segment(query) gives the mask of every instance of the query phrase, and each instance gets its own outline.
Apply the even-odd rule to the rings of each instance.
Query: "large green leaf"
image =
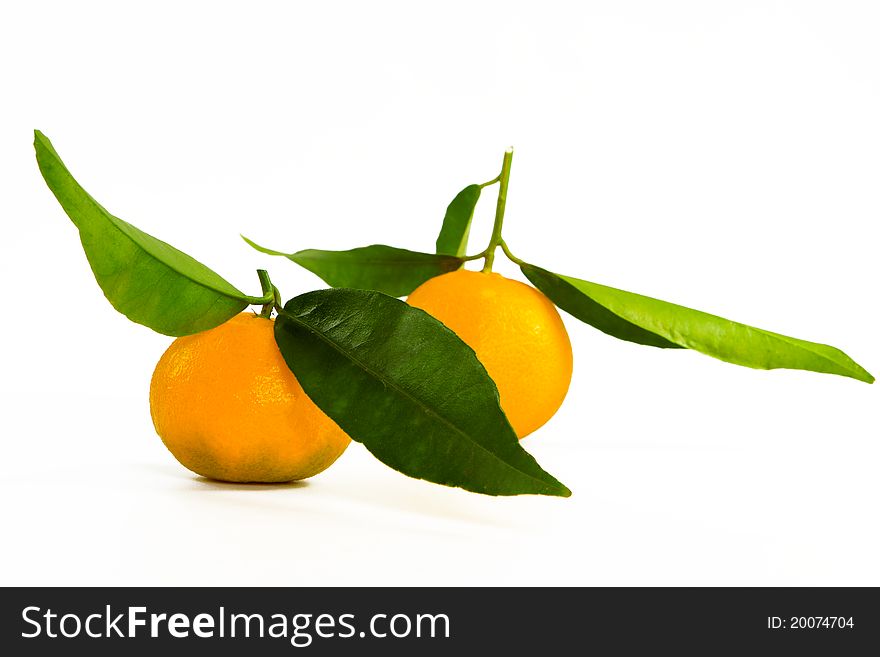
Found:
[[[652,346],[689,348],[730,363],[760,369],[790,368],[842,375],[872,384],[874,377],[838,348],[789,337],[653,298],[553,273],[526,263],[521,268],[526,277],[558,306],[583,321],[615,337]]]
[[[314,273],[332,287],[345,287],[379,291],[397,297],[408,295],[428,279],[458,269],[463,262],[459,257],[416,252],[383,245],[374,245],[343,251],[336,251],[309,249],[291,253],[286,253],[263,247],[242,236],[245,241],[254,248],[266,254],[285,257]]]
[[[472,351],[455,334],[425,312],[379,292],[347,289],[329,289],[304,294],[290,300],[276,319],[275,338],[285,360],[311,399],[341,428],[383,462],[409,476],[490,495],[536,494],[570,496],[568,489],[543,470],[522,447],[500,407],[496,387]]]
[[[481,193],[481,186],[474,184],[466,187],[451,201],[447,208],[441,230],[436,241],[436,254],[459,256],[465,256],[467,247],[471,224],[475,209]]]
[[[36,130],[34,144],[38,165],[46,183],[66,213],[79,230],[82,245],[96,279],[107,298],[116,309],[132,320],[167,335],[178,336],[191,334],[217,326],[243,310],[247,305],[266,301],[245,295],[213,271],[179,250],[141,231],[132,225],[110,214],[78,184],[60,158],[48,138]]]

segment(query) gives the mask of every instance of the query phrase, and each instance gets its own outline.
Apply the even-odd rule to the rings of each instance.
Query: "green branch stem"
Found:
[[[477,254],[469,256],[465,256],[461,257],[461,260],[466,262],[476,260],[481,258],[485,258],[487,256],[488,250],[484,250]]]
[[[500,246],[505,254],[511,261],[520,266],[526,265],[526,262],[518,258],[512,253],[503,238],[500,242]]]
[[[482,270],[485,274],[491,272],[494,261],[494,256],[496,248],[502,243],[502,229],[507,197],[507,193],[512,159],[513,155],[513,148],[511,147],[505,151],[501,172],[498,177],[499,184],[499,190],[496,211],[495,220],[489,244],[486,249],[485,262],[484,266]]]
[[[270,318],[272,311],[280,304],[280,294],[278,290],[271,281],[268,271],[260,269],[256,271],[260,281],[263,297],[254,299],[253,305],[262,305],[259,315],[265,318]]]

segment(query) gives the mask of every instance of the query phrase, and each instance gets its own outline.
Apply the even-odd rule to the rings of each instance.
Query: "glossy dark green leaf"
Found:
[[[465,187],[448,205],[441,230],[436,241],[436,253],[461,257],[466,255],[470,229],[476,205],[480,197],[481,187],[475,184]]]
[[[242,236],[245,241],[254,248],[266,254],[285,257],[314,273],[332,287],[345,287],[379,291],[397,297],[408,295],[428,279],[458,269],[462,263],[462,259],[452,256],[423,253],[382,245],[374,245],[343,251],[334,251],[309,249],[291,253],[286,253],[263,247]]]
[[[689,348],[730,363],[760,369],[799,369],[841,375],[872,384],[874,377],[843,352],[835,347],[794,338],[739,323],[706,313],[645,296],[554,273],[527,264],[520,267],[527,278],[557,305],[581,320],[615,337],[643,344]]]
[[[569,490],[541,468],[522,447],[500,407],[496,387],[472,351],[455,334],[425,312],[379,292],[348,289],[330,289],[303,294],[289,301],[275,323],[275,338],[286,361],[310,398],[353,439],[363,443],[380,461],[409,476],[490,495],[535,494],[569,496]]]
[[[36,130],[34,145],[39,168],[49,188],[79,231],[81,242],[95,277],[107,298],[116,309],[132,320],[167,335],[178,336],[195,333],[221,324],[250,304],[264,301],[245,295],[213,271],[179,250],[141,231],[132,225],[110,214],[77,183],[58,155],[48,138]]]

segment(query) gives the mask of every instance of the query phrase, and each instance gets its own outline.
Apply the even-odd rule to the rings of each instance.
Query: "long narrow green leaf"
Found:
[[[247,243],[258,251],[271,255],[283,256],[314,273],[332,287],[345,287],[379,291],[397,297],[408,295],[428,279],[458,269],[463,262],[459,257],[416,252],[383,245],[374,245],[343,251],[334,251],[310,249],[291,253],[286,253],[263,247],[242,236]]]
[[[480,197],[481,191],[480,185],[473,184],[466,187],[451,201],[447,208],[441,230],[436,241],[436,253],[461,257],[466,255],[470,229],[476,205]]]
[[[363,443],[380,461],[409,476],[490,495],[534,494],[568,496],[571,492],[543,469],[522,447],[499,405],[497,389],[472,350],[451,331],[427,313],[379,292],[347,289],[331,289],[307,293],[288,301],[275,323],[275,338],[284,358],[309,397],[353,439]]]
[[[78,184],[62,161],[48,138],[36,130],[34,144],[38,165],[46,183],[66,213],[79,230],[82,245],[96,279],[110,303],[130,319],[164,334],[178,336],[199,332],[221,324],[250,304],[261,300],[248,297],[213,271],[174,247],[145,233],[108,212]]]
[[[615,337],[643,344],[689,348],[730,363],[760,369],[790,368],[841,375],[869,383],[874,382],[874,377],[842,351],[834,347],[791,337],[739,323],[713,315],[649,297],[550,272],[526,263],[521,268],[525,276],[557,305],[581,320]]]

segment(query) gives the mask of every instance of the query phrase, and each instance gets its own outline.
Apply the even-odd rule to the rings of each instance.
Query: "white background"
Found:
[[[776,331],[840,346],[876,375],[880,369],[877,257],[880,206],[880,11],[876,2],[608,2],[409,2],[5,3],[0,13],[0,215],[2,219],[2,548],[0,584],[278,584],[880,585],[878,387],[826,374],[741,369],[695,353],[664,351],[617,341],[565,316],[575,351],[575,373],[568,399],[553,421],[523,444],[575,493],[571,499],[483,497],[408,479],[384,467],[355,443],[333,468],[304,484],[267,487],[218,484],[199,479],[179,466],[152,431],[147,398],[151,369],[170,341],[116,314],[95,284],[73,227],[45,186],[32,156],[32,128],[44,130],[83,185],[111,211],[197,257],[250,294],[259,293],[255,269],[267,266],[286,297],[323,284],[291,263],[252,252],[238,237],[239,231],[278,249],[346,248],[378,242],[430,251],[446,204],[461,187],[496,175],[505,146],[516,146],[505,234],[515,253],[546,268],[681,303]],[[492,194],[478,210],[472,253],[489,238]]]

